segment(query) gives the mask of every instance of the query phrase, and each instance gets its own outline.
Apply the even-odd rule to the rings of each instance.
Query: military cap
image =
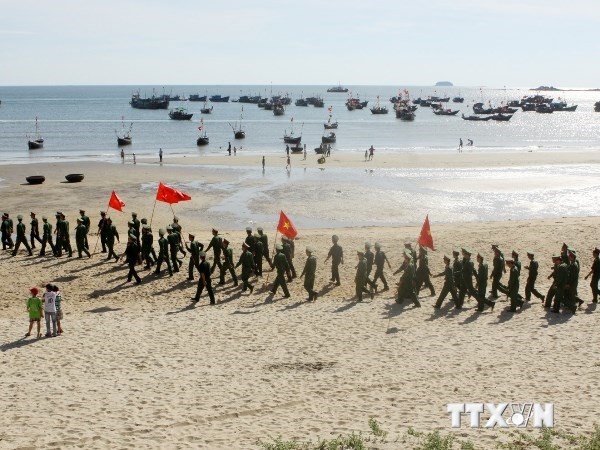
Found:
[[[85,213],[85,210],[81,209],[79,210],[80,214],[81,212]]]
[[[179,220],[177,216],[174,216],[173,219],[176,223],[178,220]]]
[[[147,218],[142,218],[141,221],[142,224],[147,224]]]
[[[34,212],[30,212],[30,215],[34,215],[35,217],[36,213]]]
[[[202,251],[199,252],[199,257],[204,258],[206,257],[206,252]]]
[[[188,232],[188,235],[191,237],[195,237],[195,234],[190,232]]]
[[[137,212],[132,212],[131,215],[133,216],[137,216]]]
[[[134,222],[130,220],[129,222],[128,220],[128,225],[135,225],[135,223]]]
[[[600,249],[599,247],[595,247],[597,248],[594,248],[593,252],[600,253]]]
[[[477,256],[483,259],[486,257],[484,255],[483,252],[479,252],[478,251]]]
[[[514,263],[514,259],[512,258],[508,258],[504,261],[507,263]]]
[[[145,223],[142,227],[143,230],[149,230],[151,229],[150,225],[146,224]]]
[[[276,249],[277,250],[281,250],[279,251],[283,250],[283,245],[279,243],[277,243],[275,247]]]
[[[262,230],[263,232],[263,227],[257,227],[257,231],[261,232]]]
[[[360,254],[364,255],[365,251],[364,249],[360,248],[358,248],[357,251],[358,254]]]
[[[58,211],[57,210],[56,215],[62,215],[62,212]],[[6,215],[8,216],[8,212]]]
[[[81,223],[84,221],[80,218],[77,218],[76,221]]]
[[[514,255],[519,256],[519,255],[518,251],[514,250],[512,250],[512,255]]]
[[[60,215],[62,218],[66,217],[64,213],[61,212]]]
[[[472,254],[470,250],[466,248],[461,248],[461,250],[462,252],[470,255]]]
[[[405,242],[404,245],[405,247],[409,248],[413,245],[409,242]]]
[[[247,227],[246,228],[247,233],[249,230],[251,232],[252,231],[252,227],[249,226]]]
[[[102,211],[101,210],[100,215],[104,216],[105,214],[106,216],[106,212]]]
[[[446,255],[443,255],[443,259],[449,261],[450,261],[451,258]]]
[[[168,231],[172,231],[173,229],[171,225],[170,225],[168,226],[167,226],[166,230]]]
[[[226,239],[224,239],[223,242],[224,245],[228,245],[229,243],[230,242]]]
[[[527,250],[527,255],[531,255],[533,256],[536,254],[531,250]]]
[[[286,235],[282,235],[281,237],[282,241],[288,241],[289,239]]]
[[[45,216],[42,216],[42,220],[47,220],[47,216],[43,215]]]
[[[307,246],[306,249],[307,252],[312,253],[314,252],[314,250],[312,246]]]
[[[23,218],[23,216],[22,215],[18,215],[17,218],[18,220],[22,220]]]
[[[244,242],[243,244],[242,242],[242,246],[246,248],[250,248],[250,246]]]
[[[461,252],[457,249],[456,249],[452,251],[453,255],[459,255],[460,253]]]
[[[369,242],[365,242],[364,244],[365,248],[371,248],[371,244]]]
[[[165,229],[161,229],[163,228],[159,229],[159,234],[164,235],[165,233]]]
[[[218,233],[218,230],[216,228],[212,228],[212,231]]]
[[[553,255],[552,258],[554,260],[560,260],[562,259],[561,255]]]
[[[336,242],[340,239],[339,238],[337,235],[333,235],[332,238],[333,241]]]
[[[491,248],[494,249],[498,248],[499,247],[498,244],[491,244]]]
[[[258,233],[254,233],[253,237],[256,239],[260,239],[260,235]]]
[[[377,242],[375,242],[374,246],[375,248],[379,248],[379,249],[381,248],[381,244]]]

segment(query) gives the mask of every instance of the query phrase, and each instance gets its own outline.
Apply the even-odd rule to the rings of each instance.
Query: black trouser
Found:
[[[551,307],[553,299],[555,298],[556,292],[556,285],[552,284],[547,293],[544,305],[546,307]]]
[[[450,293],[456,307],[458,307],[459,303],[456,291],[456,288],[448,283],[444,283],[442,290],[435,305],[436,308],[441,308],[442,303],[446,297],[448,293]]]
[[[144,252],[142,255],[143,260],[147,263],[146,264],[145,268],[148,269],[154,264],[154,260],[151,258],[150,253],[151,252]]]
[[[522,307],[523,303],[522,297],[517,293],[516,293],[512,295],[508,294],[508,297],[510,301],[510,311],[512,312],[516,312],[516,307],[518,306]]]
[[[241,277],[243,285],[242,287],[242,291],[244,291],[247,289],[253,289],[253,285],[249,282],[250,276],[251,275],[250,272],[245,273],[247,272],[242,271]]]
[[[477,291],[477,295],[476,299],[478,303],[478,311],[483,311],[484,309],[484,305],[489,305],[487,306],[493,307],[495,306],[495,302],[488,300],[486,295],[487,293],[487,280],[486,283],[481,285],[478,285]]]
[[[223,265],[221,261],[221,253],[214,252],[213,261],[213,263],[211,267],[211,274],[213,273],[216,267],[218,267],[220,271],[220,274],[223,270]]]
[[[590,285],[592,292],[593,298],[593,302],[597,304],[598,299],[599,287],[598,288],[599,278],[596,276],[592,276],[592,277]]]
[[[30,233],[31,248],[34,249],[35,247],[35,243],[36,239],[41,245],[42,243],[42,239],[40,239],[39,232],[37,233],[32,233],[34,232]]]
[[[239,284],[238,283],[236,274],[233,265],[226,262],[226,263],[221,265],[220,272],[220,284],[224,284],[225,282],[225,275],[228,269],[230,273],[235,285]]]
[[[336,262],[332,263],[332,269],[331,267],[332,272],[331,279],[336,282],[336,284],[340,285],[339,266],[340,262],[334,263]]]
[[[260,255],[256,254],[254,255],[254,259],[256,270],[256,275],[258,276],[262,276],[262,262],[263,256],[262,254]]]
[[[416,290],[417,296],[420,291],[423,283],[425,287],[429,288],[431,295],[435,295],[435,290],[431,282],[430,277],[428,270],[423,269],[417,271],[416,278]]]
[[[531,297],[531,293],[532,294],[538,298],[543,300],[544,296],[535,289],[535,284],[536,278],[528,278],[526,283],[525,290],[525,297],[527,301],[529,301]]]
[[[69,236],[65,236],[67,237],[61,238],[61,240],[62,248],[67,252],[69,253],[69,257],[73,256],[72,255],[72,249]]]
[[[416,294],[413,287],[413,289],[409,291],[410,290],[399,291],[397,298],[397,303],[402,303],[407,296],[412,300],[415,305],[419,307],[421,306]]]
[[[470,280],[464,280],[460,287],[459,294],[459,301],[457,306],[462,307],[464,303],[464,298],[467,293],[472,297],[474,297],[479,303],[479,296],[477,292],[474,288]]]
[[[141,282],[141,279],[137,273],[135,269],[136,262],[130,262],[128,263],[129,267],[129,270],[127,280],[130,281],[132,280],[132,277],[135,278],[136,282],[139,283]]]
[[[493,275],[492,280],[492,284],[491,288],[492,292],[492,296],[497,297],[498,297],[498,288],[500,284],[500,280],[502,276],[502,274],[498,274],[500,275]]]
[[[199,300],[202,292],[205,287],[207,290],[211,304],[215,304],[215,301],[214,292],[211,285],[211,281],[210,278],[206,280],[206,283],[203,282],[201,276],[198,282],[196,294],[194,299],[197,301]]]
[[[25,237],[21,237],[17,236],[14,249],[12,255],[16,255],[17,252],[21,243],[24,245],[30,255],[32,254],[31,249],[27,240]]]
[[[287,257],[288,265],[290,269],[291,274],[291,278],[296,278],[297,275],[293,264],[293,260],[291,257]],[[290,274],[288,271],[288,279],[290,278]],[[339,274],[338,277],[339,279]]]
[[[376,268],[374,276],[372,281],[373,285],[377,282],[378,279],[381,279],[384,285],[384,288],[388,289],[388,285],[383,271],[384,267],[383,266],[379,267],[376,266]]]
[[[370,292],[366,287],[366,281],[362,282],[357,280],[355,288],[355,293],[358,299],[358,301],[362,301],[362,296],[363,292],[370,294]]]
[[[376,288],[376,286],[375,282],[371,280],[369,276],[372,270],[368,269],[365,284],[366,285],[368,284],[372,290]]]
[[[106,253],[107,249],[106,248],[106,243],[107,241],[106,234],[102,233],[100,235],[100,240],[102,247],[102,252],[105,253]]]
[[[310,280],[305,278],[304,285],[305,290],[307,291],[309,296],[308,300],[312,300],[316,299],[317,295],[318,295],[316,291],[313,290],[314,286],[314,278],[310,279]]]
[[[170,249],[171,260],[172,266],[172,270],[175,272],[179,272],[179,262],[181,262],[182,261],[177,258],[177,254],[179,250],[179,247],[173,246]]]
[[[188,278],[189,280],[193,280],[194,276],[194,266],[200,272],[199,261],[194,260],[196,259],[190,255],[190,258],[188,266]]]
[[[82,257],[82,253],[86,253],[88,257],[92,257],[91,256],[88,250],[85,246],[85,242],[82,238],[82,240],[77,240],[76,243],[79,259],[80,258]]]
[[[52,251],[53,255],[56,255],[56,249],[52,241],[52,237],[51,235],[49,236],[44,236],[42,240],[40,253],[40,257],[45,255],[45,250],[47,242],[49,244]]]
[[[8,246],[9,249],[13,247],[13,245],[12,241],[8,232],[3,231],[2,234],[2,240],[3,250],[6,250]]]
[[[279,286],[281,286],[283,290],[285,296],[288,297],[290,296],[289,292],[284,275],[284,273],[278,271],[277,275],[275,279],[273,287],[270,291],[275,294]]]
[[[161,255],[159,255],[156,263],[157,265],[155,272],[156,274],[160,273],[160,268],[163,262],[166,262],[169,274],[172,275],[172,270],[170,262],[168,258]]]
[[[269,253],[268,249],[265,249],[264,253],[263,251],[263,256],[264,258],[268,263],[271,268],[273,268],[273,266],[271,258],[269,254]]]
[[[560,309],[561,303],[566,307],[571,308],[568,301],[567,294],[564,287],[557,287],[553,290],[554,296],[554,301],[552,306],[552,310],[559,313]],[[547,296],[546,302],[548,302],[548,298]]]
[[[109,260],[114,257],[116,259],[118,259],[118,257],[114,251],[114,241],[111,241],[107,240],[108,253],[107,260]],[[57,242],[57,246],[58,248],[58,244]]]

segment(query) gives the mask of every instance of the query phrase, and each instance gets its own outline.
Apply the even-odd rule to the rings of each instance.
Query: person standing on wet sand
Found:
[[[163,161],[163,152],[161,147],[159,150],[159,162],[162,163]]]
[[[375,150],[372,144],[369,150],[369,156],[368,160],[370,161],[372,160],[374,156],[374,152]]]
[[[338,244],[339,238],[337,235],[332,235],[332,242],[333,244],[329,251],[328,255],[324,262],[327,262],[332,257],[332,264],[331,269],[332,273],[330,281],[335,283],[338,286],[340,286],[339,265],[342,264],[343,266],[343,251],[342,247]]]
[[[264,171],[265,168],[265,157],[263,154],[262,159],[262,167]]]
[[[122,162],[123,163],[124,163],[125,155],[124,151],[125,150],[121,149],[121,153],[120,154]]]

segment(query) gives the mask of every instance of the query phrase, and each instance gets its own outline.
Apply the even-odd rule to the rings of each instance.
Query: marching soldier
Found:
[[[72,248],[70,242],[70,234],[69,223],[66,219],[65,215],[60,211],[60,228],[59,233],[60,231],[62,245],[64,250],[68,253],[68,257],[72,257]]]
[[[128,224],[128,232],[127,234],[132,236],[135,238],[136,242],[136,245],[139,240],[139,236],[138,232],[135,227],[135,223],[133,220],[129,220],[127,226]]]
[[[600,279],[600,248],[596,247],[593,251],[593,261],[591,269],[589,273],[585,277],[586,281],[590,276],[592,277],[590,285],[592,292],[593,298],[592,302],[597,304],[598,300],[598,296],[599,288],[598,284]]]
[[[173,216],[173,222],[171,226],[174,232],[178,234],[179,238],[179,242],[178,251],[182,253],[183,257],[187,256],[186,255],[186,254],[183,241],[184,241],[182,233],[182,228],[180,224],[179,225],[179,220],[177,216]]]
[[[213,251],[213,263],[211,267],[211,275],[214,271],[215,267],[219,267],[220,273],[223,273],[223,267],[221,261],[221,253],[223,244],[222,243],[222,238],[218,234],[218,230],[213,227],[212,232],[213,236],[206,250],[206,254],[212,247]],[[233,268],[233,262],[232,265]]]
[[[448,293],[450,293],[453,300],[456,308],[459,308],[459,303],[456,291],[454,280],[453,268],[450,264],[451,259],[447,256],[445,254],[443,258],[445,265],[444,271],[434,276],[434,278],[444,276],[444,284],[434,308],[440,309],[442,304]]]
[[[415,291],[415,277],[416,275],[411,252],[408,249],[404,251],[404,263],[402,267],[404,267],[402,275],[399,282],[398,291],[396,302],[398,303],[402,303],[406,297],[412,300],[416,307],[421,307]]]
[[[30,239],[31,243],[31,248],[34,249],[35,247],[35,240],[37,240],[41,245],[42,241],[39,232],[39,223],[35,213],[31,211],[30,215],[31,219]]]
[[[377,241],[374,245],[376,252],[374,258],[374,263],[376,268],[373,280],[374,289],[377,290],[377,285],[376,283],[378,279],[381,279],[384,284],[384,287],[382,291],[387,291],[389,288],[383,271],[386,262],[387,262],[388,268],[391,269],[391,266],[385,254],[381,249],[381,245]]]
[[[263,244],[261,240],[259,233],[254,234],[254,259],[256,270],[256,275],[262,277],[262,270],[263,248]]]
[[[545,297],[535,289],[535,284],[538,274],[538,270],[539,266],[538,261],[535,260],[535,256],[532,251],[528,251],[527,256],[529,260],[529,265],[525,266],[525,269],[528,270],[528,276],[525,288],[525,297],[526,301],[530,301],[531,297],[531,294],[542,300],[542,304],[545,300]]]
[[[148,223],[147,219],[146,218],[142,218],[140,222],[141,222],[141,226],[147,225],[148,227],[149,233],[153,233],[152,232],[151,226]],[[150,254],[152,258],[152,259],[155,263],[157,259],[157,256],[155,250],[153,246],[151,246],[150,250]]]
[[[189,246],[186,246],[187,251],[190,252],[190,257],[188,269],[188,280],[192,281],[194,278],[194,266],[200,273],[200,253],[203,249],[204,245],[195,240],[195,235],[189,232]],[[210,266],[209,268],[208,280],[210,281]],[[209,291],[209,296],[212,291],[212,288],[208,289]],[[200,282],[197,289],[200,289]],[[206,264],[210,264],[207,261]]]
[[[216,304],[213,290],[211,284],[211,273],[210,264],[205,260],[206,256],[206,253],[202,251],[198,251],[198,258],[200,259],[200,263],[198,265],[199,277],[196,294],[194,298],[194,302],[198,302],[200,298],[202,292],[205,287],[207,291],[209,296],[211,306]]]
[[[277,274],[272,288],[269,293],[275,294],[279,286],[281,286],[284,293],[284,297],[289,298],[290,296],[287,286],[285,278],[285,274],[289,272],[289,268],[288,261],[286,256],[283,252],[283,244],[276,244],[276,254],[273,259],[273,263],[276,269]]]
[[[225,238],[222,243],[223,247],[223,253],[224,263],[220,267],[220,279],[219,284],[225,284],[225,274],[228,269],[234,282],[234,286],[238,285],[237,277],[234,268],[233,251],[231,247],[229,247],[229,241]]]
[[[140,241],[140,233],[141,223],[139,219],[138,220],[136,211],[131,213],[132,218],[131,220],[133,229],[135,230],[135,231],[136,242],[139,247]]]
[[[332,265],[331,267],[332,273],[330,282],[335,282],[338,287],[340,285],[339,266],[341,264],[343,264],[343,251],[342,247],[338,243],[339,239],[337,235],[332,235],[332,242],[333,244],[329,251],[328,255],[324,262],[327,262],[332,257]]]
[[[254,251],[254,238],[252,232],[252,227],[248,226],[247,228],[246,226],[246,231],[247,235],[245,239],[245,243],[247,244],[250,251],[252,254]]]
[[[453,267],[453,274],[455,286],[458,293],[462,287],[463,278],[462,275],[462,269],[463,267],[462,262],[459,258],[460,251],[454,249],[452,253],[454,259],[452,269]],[[459,301],[459,305],[461,305],[460,303]]]
[[[269,252],[268,238],[266,234],[263,233],[263,228],[258,226],[257,231],[257,232],[260,237],[261,241],[263,244],[263,255],[265,259],[268,263],[272,270],[273,266]]]
[[[254,286],[250,284],[249,279],[251,275],[254,270],[254,259],[249,246],[245,241],[242,245],[243,252],[240,256],[239,260],[235,267],[236,268],[242,265],[242,270],[241,277],[243,284],[242,288],[242,292],[246,291],[246,289],[250,289],[250,295],[253,292]]]
[[[365,254],[364,254],[367,264],[367,275],[366,282],[370,287],[372,289],[377,290],[377,286],[370,278],[370,274],[372,270],[375,256],[371,250],[371,246],[369,242],[365,242]]]
[[[106,260],[110,260],[114,257],[117,262],[118,260],[118,256],[114,250],[115,239],[120,243],[119,235],[115,225],[113,225],[110,217],[106,217],[106,243],[108,250],[108,255]]]
[[[357,252],[358,263],[356,267],[355,282],[355,293],[358,302],[362,302],[362,297],[363,291],[370,295],[371,299],[373,299],[373,293],[369,291],[366,287],[367,271],[367,262],[364,253],[365,253],[363,249],[359,249]]]
[[[404,246],[405,248],[404,252],[405,251],[407,251],[409,252],[411,256],[411,260],[413,264],[416,264],[417,258],[417,257],[415,250],[412,248],[412,244],[409,242],[405,242]]]
[[[14,245],[12,238],[12,234],[14,231],[14,227],[13,220],[9,217],[9,213],[5,213],[6,218],[8,225],[8,236],[9,248],[13,249]]]
[[[44,256],[45,252],[46,244],[48,243],[51,249],[54,256],[56,256],[56,249],[53,243],[52,236],[52,225],[48,221],[46,216],[42,216],[43,225],[42,228],[43,232],[41,248],[39,256]]]
[[[295,279],[297,275],[293,263],[293,255],[291,241],[285,234],[282,238],[282,242],[283,252],[287,258],[288,262],[289,269],[287,273],[287,282],[291,282],[294,277]]]
[[[139,247],[137,244],[136,239],[134,234],[129,234],[127,246],[125,252],[120,256],[119,260],[125,257],[129,268],[127,279],[128,282],[131,282],[134,277],[138,286],[141,282],[141,279],[137,273],[135,269],[136,264],[141,263],[140,252]]]
[[[428,263],[428,248],[422,245],[419,247],[418,266],[416,273],[416,292],[418,296],[422,286],[429,288],[430,292],[430,296],[435,296],[435,290],[431,282],[430,278],[431,274]]]
[[[55,246],[56,250],[56,256],[61,258],[64,245],[60,230],[61,226],[61,213],[57,212],[55,216],[56,220],[56,223],[54,232],[56,235],[56,242]]]
[[[471,258],[471,252],[463,247],[462,252],[463,257],[461,270],[462,278],[459,293],[459,308],[463,308],[464,300],[466,294],[475,298],[480,304],[480,300],[478,299],[478,295],[473,286],[474,265],[470,258]]]
[[[10,236],[10,232],[11,234],[8,218],[5,212],[2,216],[1,229],[0,227],[1,232],[3,249],[4,250],[12,248],[12,242]]]
[[[172,267],[173,272],[179,272],[179,269],[182,264],[182,260],[177,259],[177,254],[179,250],[180,238],[179,234],[173,231],[172,226],[167,226],[167,239],[169,246],[169,251],[171,259]]]
[[[522,309],[524,302],[518,293],[519,289],[519,278],[520,274],[517,268],[513,259],[510,258],[505,261],[509,268],[509,280],[507,288],[507,294],[510,301],[510,312],[516,312],[518,307]]]
[[[308,301],[315,301],[317,297],[318,293],[313,290],[316,274],[317,260],[316,256],[313,256],[313,248],[309,245],[306,250],[307,259],[303,270],[300,278],[306,276],[304,280],[304,287],[309,294]]]
[[[493,266],[492,271],[490,277],[492,281],[491,293],[494,298],[498,298],[498,289],[504,270],[504,259],[502,253],[498,247],[492,244],[492,248],[494,252]]]
[[[513,250],[511,254],[512,257],[514,261],[514,264],[520,275],[522,266],[520,259],[519,261],[519,253],[515,250]]]
[[[78,253],[78,258],[82,258],[82,253],[86,253],[89,259],[91,255],[85,245],[87,233],[87,227],[83,224],[83,220],[81,217],[77,219],[77,225],[75,230],[76,244],[77,249]]]
[[[478,265],[477,269],[473,272],[476,277],[477,285],[477,294],[476,298],[478,303],[478,311],[483,311],[485,305],[491,306],[492,312],[496,303],[487,299],[488,268],[488,264],[485,263],[483,254],[481,252],[477,254],[477,259]]]
[[[17,218],[18,222],[16,228],[16,233],[17,235],[13,252],[12,251],[12,256],[16,256],[18,250],[21,243],[24,245],[30,256],[33,256],[32,251],[27,241],[26,234],[26,225],[22,222],[23,218],[23,215],[18,215]]]
[[[146,262],[145,269],[148,270],[154,265],[155,261],[151,256],[153,250],[153,237],[150,226],[146,224],[142,225],[141,249],[142,259]]]
[[[86,231],[84,241],[84,247],[89,250],[89,246],[87,236],[88,233],[90,228],[91,222],[89,217],[85,215],[85,210],[81,209],[80,208],[79,214],[80,212],[80,217],[83,225],[86,227]]]
[[[575,309],[581,306],[584,302],[578,296],[578,285],[580,269],[580,265],[577,259],[576,251],[573,249],[569,249],[568,253],[569,259],[569,274],[568,287],[567,291],[566,296],[568,296],[569,302]]]
[[[169,245],[167,239],[164,237],[165,233],[165,229],[159,229],[159,239],[158,243],[159,247],[159,253],[157,261],[157,266],[154,274],[160,274],[160,268],[163,262],[166,262],[169,274],[172,278],[173,274],[169,257]]]
[[[107,252],[106,245],[107,234],[108,230],[108,226],[106,214],[103,210],[100,213],[101,217],[98,223],[98,233],[100,237],[100,241],[102,246],[102,253],[106,253]]]

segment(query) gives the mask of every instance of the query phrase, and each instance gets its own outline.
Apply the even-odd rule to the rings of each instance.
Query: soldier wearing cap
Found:
[[[85,210],[81,209],[79,211],[81,220],[83,225],[86,227],[86,232],[84,240],[84,244],[85,248],[89,250],[89,246],[87,236],[88,232],[89,233],[91,222],[89,217],[85,215]]]
[[[514,259],[510,258],[505,261],[509,268],[509,281],[507,287],[508,288],[507,293],[510,303],[510,312],[516,312],[518,307],[522,309],[524,302],[520,297],[518,292],[519,290],[519,278],[520,274],[517,268],[516,268]]]
[[[146,224],[142,224],[141,251],[142,259],[146,262],[145,269],[148,270],[154,265],[155,261],[151,256],[154,251],[153,246],[153,237],[150,226]]]
[[[478,311],[483,311],[485,305],[491,306],[492,312],[496,303],[487,299],[488,268],[488,264],[485,262],[483,253],[480,251],[477,255],[477,259],[478,265],[477,269],[473,272],[476,278],[477,286],[477,293]]]
[[[287,273],[287,281],[290,282],[292,281],[292,278],[296,278],[297,275],[293,263],[293,253],[292,249],[291,240],[286,236],[284,235],[281,237],[282,241],[283,252],[287,258],[289,269]]]
[[[177,256],[178,250],[179,252],[180,237],[178,233],[174,232],[172,226],[167,226],[167,241],[169,245],[169,253],[171,258],[172,270],[175,272],[179,272],[179,269],[182,264],[182,260],[178,259]]]
[[[478,303],[483,302],[484,299],[479,299],[477,291],[473,288],[474,263],[471,260],[471,253],[467,248],[462,248],[462,255],[463,255],[461,272],[462,278],[459,293],[459,303],[458,308],[462,308],[466,294],[477,299]]]
[[[525,268],[528,272],[528,277],[526,282],[525,291],[525,297],[526,301],[530,301],[531,297],[531,294],[542,300],[542,304],[544,302],[545,298],[541,293],[536,290],[535,285],[536,280],[538,275],[539,263],[535,259],[535,254],[531,250],[527,252],[527,256],[529,260],[529,264]]]
[[[381,244],[377,242],[374,244],[375,252],[374,259],[374,263],[376,268],[373,280],[374,289],[377,290],[377,285],[376,283],[378,279],[381,279],[384,285],[383,291],[388,291],[389,287],[387,282],[383,271],[386,263],[387,263],[389,269],[392,269],[388,259],[383,250],[381,250]]]
[[[276,246],[276,254],[273,259],[273,263],[276,269],[277,274],[272,288],[270,291],[272,294],[276,294],[278,287],[281,286],[283,291],[286,298],[290,297],[285,278],[285,274],[289,271],[289,267],[287,258],[283,252],[283,245],[278,243]]]
[[[244,242],[246,243],[251,253],[255,252],[254,251],[254,237],[252,233],[252,227],[248,226],[247,228],[246,226],[246,231],[247,235]]]
[[[452,266],[450,264],[451,260],[448,256],[444,255],[443,259],[445,264],[445,269],[438,274],[434,275],[434,278],[444,276],[444,284],[434,308],[440,309],[448,293],[450,293],[456,307],[458,307],[459,304],[455,286]]]
[[[136,242],[137,243],[139,239],[139,235],[137,230],[135,228],[135,223],[133,220],[129,220],[127,224],[128,226],[128,230],[127,234],[132,236],[135,238]]]
[[[573,249],[568,249],[569,263],[569,275],[568,282],[567,291],[565,295],[568,299],[568,303],[574,308],[580,307],[584,302],[578,296],[578,285],[580,270],[580,265],[577,259],[576,251]]]
[[[430,277],[432,275],[428,264],[428,247],[420,245],[419,248],[418,263],[418,267],[416,270],[416,285],[415,289],[418,296],[422,286],[429,288],[430,292],[430,296],[435,296],[435,290],[431,282]]]
[[[498,298],[498,290],[502,276],[505,270],[505,264],[503,255],[497,245],[491,245],[494,252],[492,271],[490,277],[492,280],[491,293],[494,298]]]
[[[516,250],[512,250],[511,256],[513,257],[515,267],[516,267],[520,275],[522,266],[520,259],[519,261],[519,254]]]
[[[173,231],[179,235],[179,242],[178,251],[182,253],[183,257],[187,256],[186,255],[184,242],[181,225],[179,224],[179,220],[177,216],[173,216],[173,222],[171,225]]]
[[[256,275],[262,277],[262,271],[263,249],[264,249],[262,241],[259,234],[257,232],[254,236],[254,259],[256,270]]]
[[[242,288],[242,292],[246,291],[246,289],[249,289],[251,294],[254,287],[250,284],[249,279],[253,271],[255,270],[254,265],[254,259],[249,246],[245,241],[242,245],[242,253],[237,264],[236,264],[235,268],[242,266],[241,278],[243,283]]]
[[[463,280],[462,273],[462,267],[463,269],[462,260],[459,259],[460,251],[456,249],[452,252],[454,258],[452,267],[453,269],[453,273],[454,281],[457,292],[461,290]],[[459,304],[460,306],[460,301]]]
[[[159,241],[158,239],[159,251],[158,258],[157,260],[155,274],[160,274],[160,269],[162,262],[166,262],[168,270],[170,276],[173,276],[173,274],[169,257],[169,245],[167,240],[164,235],[165,235],[165,229],[159,229]]]
[[[106,213],[103,211],[100,212],[101,217],[98,223],[98,233],[100,237],[100,241],[102,246],[102,253],[106,253],[107,252],[106,245],[107,233],[108,227]]]
[[[421,307],[415,291],[415,269],[412,256],[410,250],[406,249],[403,254],[404,256],[403,270],[398,287],[398,292],[396,302],[401,304],[406,297],[412,300],[416,307]]]
[[[199,251],[197,256],[200,261],[198,265],[199,277],[196,294],[194,298],[194,302],[198,302],[200,298],[202,292],[205,287],[207,291],[209,296],[211,306],[216,304],[216,303],[213,289],[211,285],[211,273],[210,264],[206,260],[206,253],[202,251]]]
[[[373,299],[373,293],[366,288],[367,270],[367,261],[364,254],[366,252],[362,249],[357,249],[357,255],[358,263],[356,267],[355,282],[355,294],[359,303],[362,301],[362,297],[363,291],[370,295],[371,299]]]
[[[313,255],[314,251],[312,247],[308,246],[306,249],[306,253],[307,259],[303,270],[299,278],[305,277],[304,282],[304,287],[307,292],[309,296],[307,301],[312,301],[316,300],[318,293],[314,289],[314,285],[316,274],[317,260],[316,256]]]
[[[61,227],[60,231],[63,249],[68,253],[68,257],[72,257],[72,248],[70,242],[70,233],[69,222],[61,211],[60,216],[61,222],[60,220]]]
[[[206,254],[212,247],[213,251],[213,263],[211,267],[211,275],[214,271],[215,267],[219,267],[220,274],[224,271],[221,261],[222,242],[222,238],[218,234],[218,230],[213,227],[212,232],[213,236],[206,250]]]
[[[31,221],[30,224],[31,228],[30,230],[30,234],[31,248],[34,249],[35,247],[35,243],[36,239],[41,245],[42,241],[39,232],[39,223],[35,213],[34,212],[30,212]]]
[[[566,264],[568,265],[569,263],[569,258],[568,254],[569,246],[565,243],[563,243],[561,247],[561,261]]]
[[[263,228],[258,226],[257,231],[257,232],[260,237],[261,241],[263,244],[263,255],[270,267],[273,268],[273,264],[269,253],[268,236],[267,235],[263,233]]]
[[[332,235],[332,242],[333,244],[329,251],[328,255],[324,262],[327,262],[332,257],[332,264],[331,269],[332,273],[330,281],[335,282],[338,287],[340,285],[339,266],[341,264],[343,264],[343,251],[342,247],[338,243],[339,239],[337,235]]]
[[[114,257],[117,262],[118,260],[118,256],[114,250],[115,239],[120,243],[119,233],[118,232],[110,217],[106,217],[106,245],[108,249],[108,255],[106,260],[110,260]]]
[[[133,222],[133,227],[135,231],[136,242],[139,246],[140,242],[141,228],[141,223],[139,219],[137,217],[137,213],[132,211],[131,215],[132,217],[131,222]]]
[[[56,256],[61,258],[65,245],[62,234],[62,223],[61,212],[57,211],[55,216],[56,222],[54,233],[56,234],[56,245],[55,243],[56,251]]]
[[[33,255],[30,247],[27,241],[26,234],[26,225],[22,222],[23,218],[23,215],[18,215],[17,218],[18,222],[16,226],[16,235],[17,235],[14,249],[11,256],[16,256],[19,247],[22,242],[29,254],[29,257]]]
[[[51,249],[54,256],[56,256],[56,249],[53,243],[52,234],[52,225],[48,221],[47,216],[42,216],[43,225],[42,226],[42,233],[43,231],[41,248],[39,256],[44,256],[45,254],[46,244],[49,244]]]
[[[227,239],[223,239],[222,243],[224,263],[220,266],[220,279],[219,284],[221,285],[225,284],[225,275],[228,270],[234,282],[234,286],[238,285],[237,277],[234,269],[233,250],[229,245],[229,241]]]
[[[136,238],[134,234],[129,234],[127,246],[124,253],[120,256],[119,260],[125,257],[129,268],[127,279],[128,282],[131,282],[134,277],[138,286],[141,282],[141,279],[137,273],[135,269],[136,264],[141,264],[141,260],[139,247],[137,244]]]
[[[370,287],[372,289],[377,290],[377,286],[370,278],[370,274],[372,270],[375,256],[371,249],[371,245],[369,242],[365,242],[364,246],[365,252],[365,258],[367,262],[367,275],[366,282]]]
[[[556,292],[556,276],[561,260],[561,255],[553,255],[552,258],[552,271],[547,278],[548,280],[553,279],[553,281],[546,295],[545,300],[543,304],[544,308],[550,308],[552,305],[555,298]]]
[[[591,280],[590,285],[592,292],[593,299],[592,300],[593,304],[598,302],[599,283],[600,279],[600,248],[596,247],[593,251],[593,260],[590,272],[586,275],[584,279],[587,280],[591,276]]]
[[[10,233],[11,233],[8,220],[6,213],[3,213],[2,216],[1,227],[0,227],[3,250],[9,249],[13,247],[10,237]]]
[[[189,233],[189,245],[190,246],[186,245],[186,249],[190,252],[190,258],[188,268],[188,280],[193,280],[194,266],[200,273],[200,253],[203,249],[204,245],[195,240],[195,236],[193,233]],[[208,278],[210,281],[210,265],[209,270]],[[209,293],[212,292],[212,288],[210,288]],[[207,261],[206,264],[210,264]]]
[[[91,255],[85,245],[85,242],[87,234],[87,227],[83,223],[82,217],[77,219],[77,225],[75,229],[76,246],[78,253],[78,258],[82,258],[82,253],[86,253],[89,259]]]
[[[141,226],[147,225],[148,227],[148,231],[151,235],[152,234],[152,230],[150,224],[149,226],[147,219],[145,218],[143,218],[139,221],[141,222]],[[150,249],[150,254],[152,258],[152,259],[155,263],[157,259],[157,256],[155,250],[153,246],[151,246]]]

